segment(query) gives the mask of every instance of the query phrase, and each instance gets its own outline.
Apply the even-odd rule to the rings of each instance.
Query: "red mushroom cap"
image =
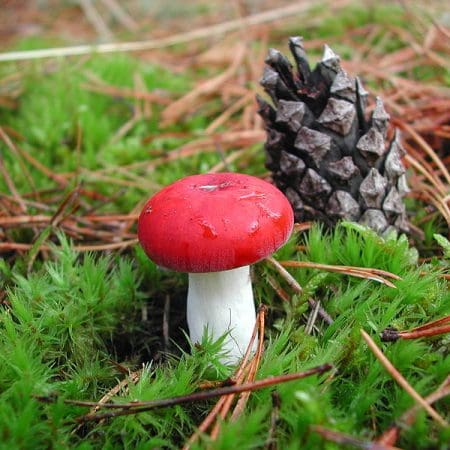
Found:
[[[157,264],[177,271],[188,272],[212,272],[232,269],[254,263],[269,255],[286,242],[292,232],[293,224],[293,211],[286,197],[275,187],[269,183],[253,176],[234,173],[192,175],[182,179],[166,187],[156,194],[145,204],[138,221],[138,238],[145,252]]]

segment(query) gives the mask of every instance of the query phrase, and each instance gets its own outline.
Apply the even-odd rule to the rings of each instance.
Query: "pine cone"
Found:
[[[297,221],[318,220],[331,227],[343,219],[362,223],[382,234],[393,227],[399,231],[408,231],[405,209],[402,198],[407,191],[405,169],[401,161],[404,151],[400,143],[398,131],[389,127],[389,116],[384,109],[382,99],[376,98],[376,105],[370,118],[366,118],[367,94],[358,78],[352,78],[341,68],[339,57],[326,45],[322,59],[311,71],[301,37],[293,37],[288,41],[296,66],[296,71],[285,56],[276,50],[270,48],[261,84],[271,97],[274,107],[258,96],[259,112],[266,124],[267,138],[265,145],[266,157],[266,167],[272,171],[274,182],[285,194],[292,204]]]

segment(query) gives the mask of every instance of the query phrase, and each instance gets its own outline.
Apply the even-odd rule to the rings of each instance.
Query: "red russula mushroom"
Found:
[[[228,361],[234,361],[243,355],[250,340],[255,320],[255,311],[249,270],[249,266],[271,254],[287,241],[293,227],[293,211],[286,197],[273,185],[253,176],[233,173],[221,173],[190,176],[177,181],[158,192],[145,204],[138,222],[138,238],[145,252],[155,263],[170,269],[189,273],[189,286],[187,308],[187,315],[190,337],[193,342],[200,342],[206,325],[211,336],[216,339],[228,331],[224,347],[228,354]]]

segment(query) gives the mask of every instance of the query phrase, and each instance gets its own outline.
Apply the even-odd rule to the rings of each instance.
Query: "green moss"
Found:
[[[61,233],[55,240],[61,248],[50,251],[48,261],[38,259],[28,272],[26,255],[12,263],[0,258],[0,294],[6,292],[0,311],[0,447],[10,449],[117,449],[180,448],[211,408],[213,400],[120,417],[79,428],[75,420],[88,409],[64,403],[66,399],[98,400],[126,377],[120,369],[143,370],[136,385],[131,383],[111,399],[117,402],[165,398],[193,392],[202,381],[224,379],[231,373],[218,359],[222,343],[204,339],[201,345],[190,346],[183,332],[187,277],[157,268],[139,247],[107,257],[77,253]],[[306,233],[295,234],[275,256],[278,260],[308,261],[326,264],[359,266],[387,270],[401,277],[392,289],[377,282],[311,268],[288,269],[303,288],[303,294],[296,293],[272,266],[263,261],[254,266],[254,291],[257,302],[267,304],[266,347],[257,378],[299,371],[327,362],[336,366],[332,376],[316,376],[253,392],[242,416],[235,422],[224,421],[217,442],[212,444],[205,435],[192,448],[265,448],[270,436],[280,449],[340,449],[310,430],[310,425],[320,425],[367,439],[375,439],[414,404],[411,398],[394,381],[368,349],[359,330],[365,329],[415,389],[424,396],[436,389],[450,373],[449,338],[445,335],[413,341],[381,342],[378,334],[389,325],[406,330],[450,314],[450,293],[439,272],[449,267],[434,236],[446,228],[438,217],[423,225],[425,237],[419,248],[434,258],[424,266],[405,236],[389,236],[386,240],[355,224],[344,223],[327,232],[317,225]],[[209,104],[166,129],[161,126],[162,105],[152,105],[152,116],[138,121],[122,136],[117,131],[132,117],[135,99],[98,93],[87,88],[94,78],[119,90],[132,87],[135,74],[140,74],[148,91],[155,90],[173,99],[189,91],[197,78],[211,73],[211,68],[202,68],[199,73],[176,74],[128,55],[92,56],[87,59],[31,63],[21,73],[21,93],[17,109],[0,109],[0,123],[19,134],[15,141],[25,151],[57,174],[67,174],[68,184],[62,196],[82,181],[84,187],[114,198],[102,210],[127,213],[158,188],[186,175],[209,170],[222,160],[219,152],[205,152],[168,161],[156,159],[202,136],[211,119],[211,110],[218,115],[217,104]],[[370,7],[355,5],[336,13],[318,11],[325,20],[282,31],[284,35],[301,34],[307,39],[337,39],[355,27],[375,23],[384,31],[389,26],[408,27],[406,17],[399,5],[375,4]],[[446,448],[450,435],[420,412],[413,426],[403,431],[397,445],[403,448]],[[32,192],[29,176],[12,152],[0,141],[1,158],[21,194]],[[264,175],[264,154],[257,144],[242,159],[230,163],[229,170]],[[311,312],[307,299],[318,300],[334,322],[328,326],[319,318],[311,334],[305,335],[306,322]],[[163,304],[169,298],[171,306],[169,355],[165,355],[162,340]],[[56,184],[34,167],[27,165],[36,189],[54,188]],[[402,44],[396,39],[382,41],[382,32],[372,38],[380,52],[396,50]],[[412,77],[448,81],[448,75],[421,67]],[[16,239],[30,243],[35,237],[29,230],[9,230]],[[268,281],[268,275],[286,291],[291,301],[281,300]],[[17,47],[24,49],[48,46],[56,43],[25,40]],[[280,399],[275,430],[270,431],[274,396]],[[410,200],[408,210],[417,211],[417,222],[427,214],[417,202]],[[448,401],[441,400],[435,408],[448,419]],[[2,77],[15,73],[16,65],[0,66]],[[344,42],[336,49],[345,59],[352,56]],[[0,176],[0,192],[10,192]]]

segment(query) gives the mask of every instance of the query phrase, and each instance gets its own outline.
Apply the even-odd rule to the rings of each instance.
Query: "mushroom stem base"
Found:
[[[226,363],[235,363],[244,355],[252,335],[256,319],[256,315],[253,297],[249,265],[225,271],[206,273],[189,273],[189,286],[187,302],[187,318],[191,342],[196,343],[200,342],[206,330],[209,336],[216,340],[228,332],[222,349],[228,354],[222,360]],[[256,340],[253,348],[256,349]]]

